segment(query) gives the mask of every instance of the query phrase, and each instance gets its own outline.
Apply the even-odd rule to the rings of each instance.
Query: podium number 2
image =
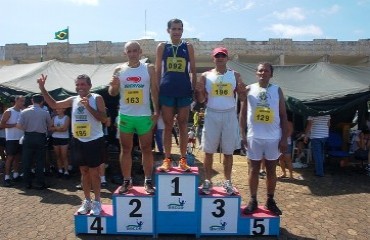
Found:
[[[132,199],[129,203],[129,205],[133,205],[136,204],[136,207],[130,212],[129,217],[134,218],[142,217],[142,214],[141,213],[137,213],[141,207],[141,201],[138,199]]]
[[[90,226],[90,230],[92,230],[96,231],[97,234],[101,234],[104,229],[102,226],[101,222],[101,218],[100,217],[96,217],[93,221],[91,225]]]
[[[217,218],[223,217],[225,214],[224,205],[225,207],[225,201],[221,199],[216,199],[216,200],[212,202],[217,205],[216,210],[217,208],[218,212],[214,211],[213,213],[212,211],[212,215]]]
[[[174,192],[170,194],[172,195],[170,196],[182,196],[182,194],[183,193],[179,192],[179,177],[176,177],[170,182],[174,184]]]
[[[252,234],[255,235],[264,235],[266,230],[266,228],[264,224],[266,224],[265,221],[265,219],[253,219]]]

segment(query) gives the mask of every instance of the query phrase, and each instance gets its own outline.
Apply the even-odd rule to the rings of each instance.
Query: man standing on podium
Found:
[[[77,164],[79,165],[82,177],[82,187],[84,192],[85,198],[81,206],[78,210],[78,214],[83,214],[100,215],[101,209],[100,193],[101,187],[99,170],[102,162],[104,141],[102,128],[102,124],[106,121],[105,103],[101,95],[89,92],[92,86],[90,77],[85,74],[78,75],[75,81],[77,96],[73,96],[61,101],[55,101],[49,94],[45,88],[45,84],[47,79],[47,75],[42,74],[38,81],[39,87],[45,100],[51,108],[55,109],[72,107],[72,119],[71,123],[73,134],[73,148]],[[92,189],[96,198],[92,201],[91,199],[91,191]]]
[[[249,167],[249,185],[251,198],[247,206],[243,212],[248,215],[254,212],[258,209],[257,194],[259,175],[262,160],[265,159],[265,164],[267,176],[266,180],[267,190],[267,199],[265,207],[276,215],[282,215],[281,211],[277,206],[274,200],[274,194],[277,180],[276,171],[276,167],[280,154],[286,152],[287,146],[287,129],[288,123],[284,96],[280,87],[269,82],[273,75],[273,66],[269,63],[259,63],[256,70],[256,75],[258,82],[247,86],[247,94],[246,101],[241,103],[240,118],[240,127],[243,147],[247,150],[247,156]],[[247,122],[247,137],[245,133],[245,125]]]
[[[202,186],[202,192],[205,194],[210,194],[212,190],[212,184],[211,180],[212,174],[213,154],[217,152],[220,145],[220,151],[224,156],[223,161],[225,181],[223,185],[227,194],[232,195],[235,191],[231,181],[231,175],[233,163],[233,152],[240,147],[240,141],[236,106],[235,93],[237,93],[240,100],[245,100],[245,85],[242,81],[240,74],[227,68],[226,64],[228,60],[228,49],[221,47],[213,49],[212,57],[215,64],[215,68],[202,74],[196,85],[196,97],[198,102],[202,103],[206,102],[206,109],[204,121],[204,126],[202,132],[202,148],[205,153],[204,168],[205,179]]]
[[[120,138],[121,150],[120,157],[121,169],[124,180],[119,192],[121,194],[126,194],[133,187],[131,175],[132,158],[131,154],[133,145],[133,134],[136,133],[139,138],[145,177],[144,187],[147,194],[153,194],[154,190],[152,182],[153,155],[152,150],[153,128],[156,124],[158,117],[158,85],[153,65],[139,62],[142,51],[138,42],[134,41],[130,41],[125,44],[124,53],[128,58],[128,62],[124,63],[116,68],[113,74],[108,91],[111,96],[116,96],[120,93],[120,100],[118,129],[120,133]],[[154,112],[152,113],[150,99],[152,101]]]

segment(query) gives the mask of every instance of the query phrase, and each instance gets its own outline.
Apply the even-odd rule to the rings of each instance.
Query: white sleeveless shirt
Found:
[[[140,61],[140,65],[136,68],[132,68],[125,64],[120,72],[118,76],[120,80],[120,114],[131,116],[151,116],[150,101],[150,76],[148,70],[148,64],[142,63]]]
[[[6,140],[18,140],[24,135],[24,131],[15,127],[11,127],[13,128],[5,128],[5,132]],[[20,117],[21,111],[16,111],[13,106],[6,111],[10,111],[10,117],[6,123],[7,124],[16,124],[18,121]]]
[[[72,111],[71,116],[72,114],[72,128],[73,136],[78,139],[82,142],[87,142],[98,139],[98,138],[103,137],[102,125],[100,121],[99,121],[80,103],[81,99],[80,95],[73,98]],[[89,104],[93,109],[97,110],[96,97],[97,99],[98,94],[91,93],[91,95],[89,98]]]
[[[235,75],[233,70],[228,69],[224,75],[218,75],[215,71],[210,71],[206,72],[205,79],[206,79],[205,83],[205,87],[208,94],[207,107],[208,108],[218,111],[228,110],[236,107],[236,101],[234,96],[234,92],[236,87],[236,80]]]
[[[66,121],[67,117],[65,114],[62,118],[59,118],[59,116],[55,116],[54,118],[53,125],[59,127],[64,125]],[[69,129],[65,130],[67,131],[61,132],[54,132],[52,133],[52,137],[57,138],[69,138]]]
[[[279,111],[279,87],[273,84],[269,84],[267,88],[260,88],[259,83],[255,83],[250,85],[250,89],[247,98],[248,102],[247,103],[247,126],[248,128],[247,137],[252,137],[258,139],[281,139],[281,131]]]

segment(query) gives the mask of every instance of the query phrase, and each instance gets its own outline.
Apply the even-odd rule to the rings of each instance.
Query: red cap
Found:
[[[214,49],[212,53],[212,56],[214,56],[219,53],[226,54],[224,55],[228,56],[228,50],[226,48],[222,47],[218,47]]]

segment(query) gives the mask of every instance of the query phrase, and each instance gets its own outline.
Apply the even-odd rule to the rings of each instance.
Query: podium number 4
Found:
[[[101,234],[104,229],[102,226],[101,219],[100,217],[96,217],[93,221],[90,226],[90,230],[95,231],[96,231],[96,234]]]

